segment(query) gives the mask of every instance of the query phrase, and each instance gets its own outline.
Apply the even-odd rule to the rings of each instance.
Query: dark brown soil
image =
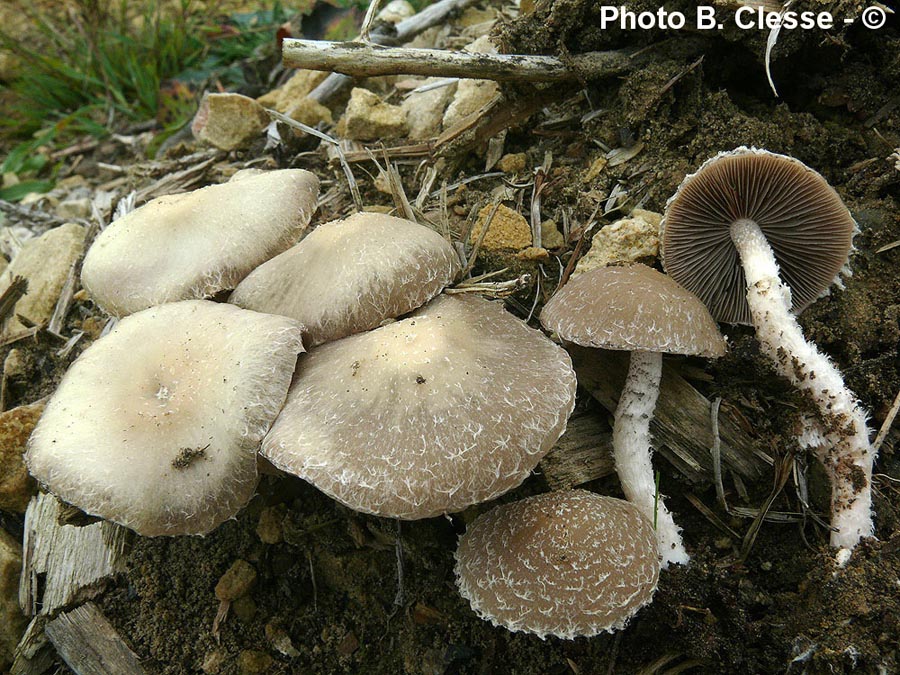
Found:
[[[739,556],[752,520],[728,516],[717,507],[713,486],[689,486],[661,460],[662,484],[684,533],[692,564],[663,573],[655,600],[621,633],[565,642],[510,633],[478,620],[455,589],[453,567],[456,538],[486,505],[449,518],[401,524],[350,512],[299,479],[265,476],[252,505],[206,538],[135,539],[128,568],[99,603],[151,673],[223,672],[418,674],[761,673],[899,672],[900,664],[900,470],[896,429],[884,444],[876,469],[877,540],[860,545],[846,569],[835,572],[825,530],[810,517],[791,523],[764,522],[745,559]],[[775,51],[773,74],[782,98],[773,98],[761,65],[766,35],[730,28],[714,34],[604,31],[595,28],[599,4],[588,0],[540,0],[534,13],[499,28],[504,51],[559,54],[646,45],[670,38],[647,65],[627,75],[561,91],[552,104],[507,137],[506,152],[526,152],[531,167],[553,152],[552,186],[543,195],[544,214],[567,212],[576,232],[618,184],[628,190],[633,205],[660,211],[685,175],[716,152],[747,144],[794,156],[823,173],[844,199],[861,226],[846,287],[818,301],[800,317],[806,335],[834,360],[871,414],[871,428],[879,429],[900,386],[900,247],[877,251],[900,238],[900,171],[889,157],[900,144],[900,33],[896,19],[878,32],[857,25],[828,34],[796,32],[784,35]],[[727,329],[732,348],[717,364],[693,363],[712,377],[695,385],[735,407],[772,457],[784,458],[797,449],[792,435],[804,403],[759,355],[751,330]],[[215,634],[212,629],[219,603],[212,589],[236,559],[248,561],[259,574],[249,598],[235,603]],[[34,381],[12,389],[13,406],[51,392],[65,366],[52,357],[54,345],[33,345]],[[591,164],[606,153],[596,141],[610,148],[644,145],[634,160],[605,170],[588,185],[582,180]],[[797,456],[797,470],[807,475],[813,512],[828,514],[828,487],[817,464]],[[500,181],[480,181],[453,195],[456,228]],[[747,486],[747,499],[729,491],[730,504],[757,509],[772,491],[774,474]],[[793,479],[772,504],[774,512],[803,513]],[[734,531],[719,530],[680,493],[691,491]],[[457,159],[460,170],[449,181],[482,171],[483,155],[476,151]],[[265,545],[256,531],[261,518],[269,527],[280,522],[283,542]],[[537,474],[501,502],[548,489]],[[510,301],[513,312],[529,313],[533,289]],[[607,494],[620,494],[612,477],[586,486]],[[547,295],[557,284],[558,264],[545,262]],[[412,168],[402,169],[408,195],[419,192]],[[838,15],[840,4],[809,1],[797,6],[832,7]],[[370,203],[387,200],[364,183]],[[692,12],[693,3],[677,1],[667,7]],[[582,125],[578,118],[593,109],[603,111]],[[509,261],[481,259],[483,270]],[[631,8],[656,7],[650,0],[639,0]],[[572,250],[559,253],[564,267]]]

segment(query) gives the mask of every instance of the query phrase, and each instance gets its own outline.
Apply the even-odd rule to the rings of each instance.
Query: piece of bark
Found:
[[[108,521],[97,522],[81,527],[69,524],[60,524],[61,505],[53,495],[40,494],[33,498],[26,511],[23,550],[23,566],[19,592],[19,602],[24,612],[30,616],[37,614],[51,615],[59,609],[92,596],[97,592],[101,581],[122,570],[129,533],[127,529]]]
[[[549,486],[554,490],[569,489],[593,480],[612,474],[615,470],[612,452],[612,434],[607,423],[599,418],[596,412],[589,411],[570,418],[565,432],[556,445],[541,461],[540,468]]]
[[[10,675],[40,675],[48,670],[56,659],[44,631],[48,617],[40,615],[33,618],[16,648],[13,665],[10,670]]]
[[[99,609],[92,603],[87,603],[62,614],[46,624],[45,633],[67,665],[78,675],[135,675],[144,673],[137,656],[127,645]]]
[[[358,42],[340,42],[294,39],[285,39],[283,45],[283,62],[286,67],[331,71],[355,77],[366,77],[403,74],[436,77],[452,77],[523,82],[574,82],[584,79],[595,79],[620,74],[638,65],[643,59],[627,51],[609,51],[574,54],[566,61],[553,56],[514,54],[491,54],[431,49],[388,47]]]
[[[654,447],[690,481],[696,483],[709,483],[713,482],[711,403],[669,365],[664,363],[660,393],[651,427]],[[580,386],[584,388],[610,412],[614,413],[627,371],[629,354],[572,346],[569,348]],[[771,460],[741,428],[737,416],[723,408],[718,416],[721,445],[721,455],[724,465],[744,478],[754,479],[766,472]]]

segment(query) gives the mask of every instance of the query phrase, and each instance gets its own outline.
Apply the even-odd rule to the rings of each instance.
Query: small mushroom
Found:
[[[304,325],[304,343],[310,347],[376,327],[384,320],[410,312],[437,295],[460,271],[459,259],[449,242],[429,228],[407,220],[382,214],[364,212],[319,226],[297,245],[259,267],[240,284],[229,301],[247,309],[288,316]]]
[[[298,353],[302,352],[299,326],[291,320],[206,301],[182,301],[149,309],[125,318],[107,335],[93,343],[70,367],[29,439],[25,459],[32,474],[54,494],[88,513],[120,523],[144,535],[204,534],[235,514],[252,496],[257,482],[257,448],[284,402]]]
[[[725,341],[703,303],[668,277],[644,265],[636,264],[631,266],[596,268],[573,279],[546,304],[541,315],[542,324],[565,340],[589,347],[631,351],[630,366],[615,414],[613,446],[616,468],[625,495],[649,519],[654,522],[664,569],[670,563],[683,564],[689,561],[680,532],[662,498],[656,498],[649,429],[659,392],[663,353],[719,357],[725,353]]]
[[[293,169],[246,175],[236,174],[236,180],[186,193],[159,197],[114,222],[98,235],[85,257],[82,272],[82,283],[100,307],[114,316],[121,316],[164,303],[187,299],[210,297],[221,291],[232,289],[257,266],[291,246],[302,236],[316,208],[318,179],[308,171]]]
[[[301,360],[286,404],[263,443],[261,453],[280,469],[303,478],[354,510],[388,517],[418,519],[458,511],[474,503],[489,500],[519,485],[561,436],[575,401],[575,378],[568,355],[544,336],[504,310],[503,306],[477,297],[441,296],[406,319],[316,348]]]
[[[525,631],[544,638],[548,635],[569,639],[622,629],[639,609],[650,602],[657,586],[660,566],[652,524],[631,503],[581,490],[546,493],[494,508],[474,521],[459,540],[455,569],[460,593],[483,619],[512,631]]]
[[[794,158],[744,146],[709,159],[698,172],[686,178],[669,202],[663,223],[662,256],[666,272],[704,301],[719,321],[753,324],[762,350],[785,377],[814,400],[820,412],[826,446],[817,452],[832,480],[832,546],[851,550],[862,537],[872,536],[871,481],[874,453],[869,440],[865,411],[829,359],[806,341],[794,314],[824,293],[847,262],[856,225],[846,206],[822,176]]]

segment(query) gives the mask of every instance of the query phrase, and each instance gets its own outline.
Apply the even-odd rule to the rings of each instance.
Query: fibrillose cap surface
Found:
[[[221,291],[233,288],[256,267],[294,244],[304,233],[316,208],[319,180],[309,171],[290,169],[243,176],[239,179],[186,193],[157,198],[110,224],[96,239],[85,257],[81,282],[101,308],[115,316],[122,316],[168,302],[212,296]]]
[[[87,512],[125,525],[146,536],[206,533],[238,511],[252,497],[257,481],[257,448],[285,400],[298,353],[302,351],[300,327],[290,319],[253,312],[208,301],[183,301],[145,310],[123,319],[110,334],[96,341],[73,363],[52,397],[28,443],[25,460],[32,474],[57,496]]]
[[[665,275],[644,265],[635,265],[597,268],[572,279],[550,299],[542,311],[540,319],[546,329],[555,332],[564,340],[584,346],[618,350],[658,352],[718,357],[725,353],[725,341],[706,307],[696,296]]]
[[[460,592],[483,619],[512,631],[525,631],[544,638],[548,635],[569,639],[622,629],[639,609],[650,602],[657,585],[660,568],[655,534],[651,523],[629,502],[578,490],[547,493],[495,508],[475,520],[461,537],[456,555],[456,577]]]
[[[461,510],[474,503],[488,500],[520,484],[561,435],[574,405],[576,382],[568,354],[496,303],[476,297],[440,296],[407,319],[319,347],[302,358],[286,404],[263,443],[261,453],[281,470],[301,477],[354,510],[387,517],[418,519]]]
[[[309,347],[376,327],[384,320],[410,312],[434,297],[453,280],[460,269],[459,259],[449,242],[431,229],[408,220],[377,213],[357,213],[344,220],[334,221],[319,226],[297,245],[261,266],[247,277],[236,289],[229,301],[247,309],[289,316],[305,326],[304,342]]]
[[[752,148],[743,147],[712,157],[694,174],[686,178],[668,204],[662,227],[661,254],[666,272],[680,284],[697,295],[708,306],[715,320],[749,325],[752,321],[746,297],[746,280],[738,254],[732,242],[730,227],[736,220],[749,219],[758,224],[771,246],[781,271],[781,278],[791,289],[793,310],[798,313],[815,300],[829,287],[847,263],[856,224],[840,197],[822,176],[796,159]]]

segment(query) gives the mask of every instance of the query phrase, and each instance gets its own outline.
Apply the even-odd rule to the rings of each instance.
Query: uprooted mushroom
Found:
[[[855,395],[848,390],[836,366],[804,337],[795,315],[825,292],[846,265],[856,225],[846,206],[821,175],[793,158],[753,148],[742,147],[710,158],[696,173],[687,177],[669,202],[664,219],[661,249],[665,269],[674,279],[703,299],[717,321],[754,324],[761,348],[780,373],[812,398],[818,408],[821,428],[815,435],[827,441],[817,452],[832,480],[832,546],[852,550],[861,538],[873,535],[871,481],[874,453],[870,442],[865,413]]]

